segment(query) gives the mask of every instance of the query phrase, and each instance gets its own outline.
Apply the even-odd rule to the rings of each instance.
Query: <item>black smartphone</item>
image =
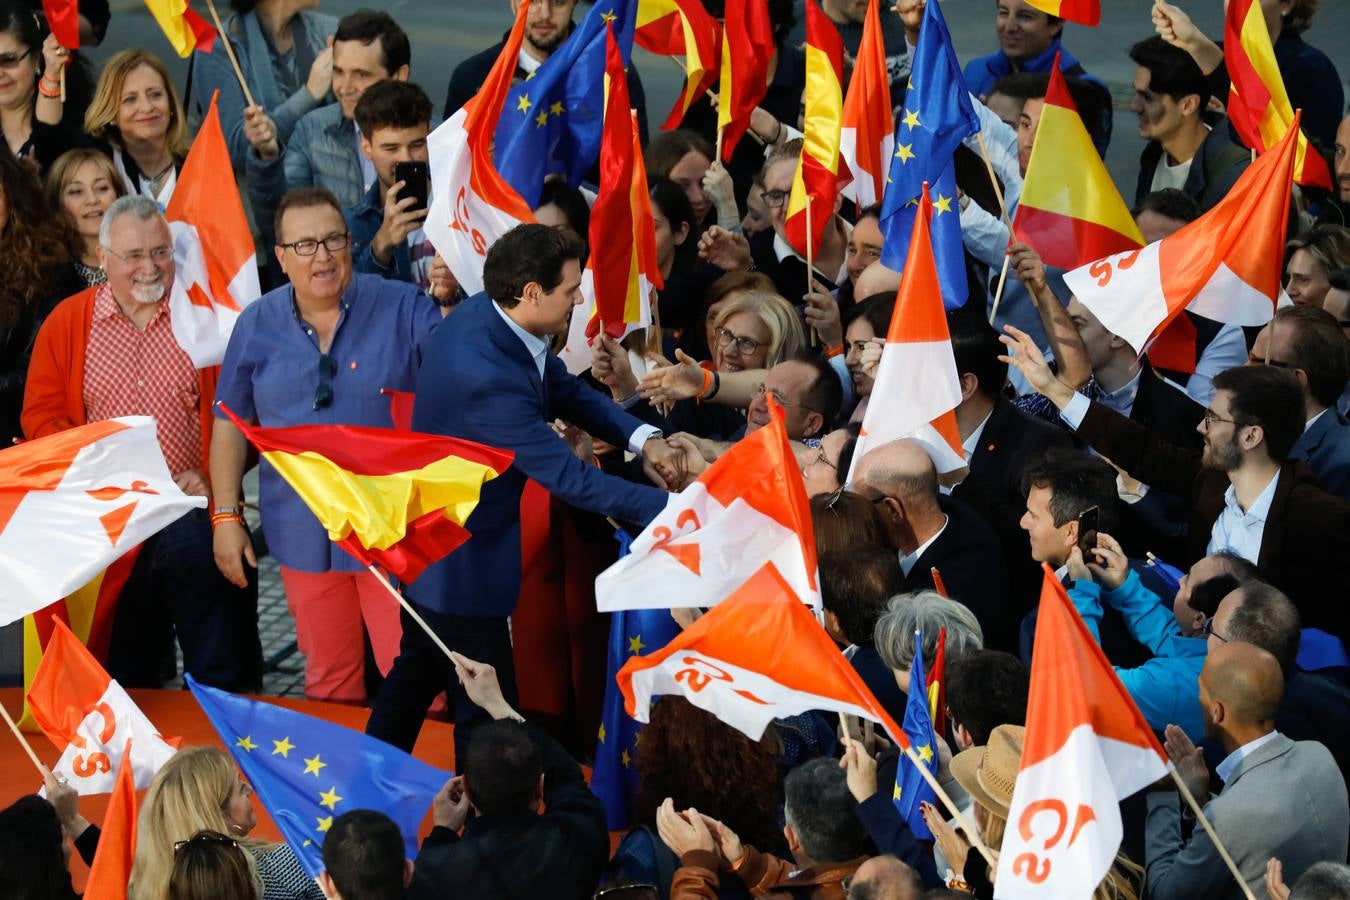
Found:
[[[414,198],[415,202],[409,209],[419,210],[428,208],[429,190],[429,163],[422,161],[402,161],[394,164],[394,180],[404,183],[398,194],[398,201],[410,197]]]
[[[1085,562],[1094,562],[1095,558],[1091,552],[1096,548],[1099,528],[1099,507],[1094,505],[1083,512],[1078,516],[1078,545]]]

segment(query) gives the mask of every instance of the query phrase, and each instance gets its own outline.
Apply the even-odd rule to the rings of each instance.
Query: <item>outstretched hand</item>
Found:
[[[522,718],[507,702],[502,694],[495,669],[492,665],[472,660],[462,654],[452,651],[450,655],[458,678],[470,701],[481,708],[495,719],[512,718],[518,720]]]
[[[1073,397],[1073,390],[1058,380],[1040,349],[1028,334],[1011,325],[1004,325],[1005,334],[998,338],[1009,350],[1009,354],[998,356],[999,360],[1017,368],[1034,389],[1048,398],[1062,411]]]

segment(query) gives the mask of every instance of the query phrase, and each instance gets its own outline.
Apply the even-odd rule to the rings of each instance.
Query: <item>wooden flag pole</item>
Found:
[[[981,154],[998,202],[1003,222],[1008,229],[1011,237],[1013,231],[1013,227],[1008,214],[1004,198],[992,165],[982,133],[977,132],[977,139]]]
[[[454,659],[452,652],[448,647],[399,591],[396,590],[383,574],[373,564],[369,564],[367,568],[397,601],[403,609],[422,629],[432,641],[446,656],[454,664]]]
[[[813,280],[814,273],[813,256],[812,205],[813,195],[808,193],[806,198],[805,211],[806,246],[807,280],[807,294],[811,293],[814,287]],[[818,336],[815,326],[810,326],[809,331],[810,345],[815,348],[818,344]]]
[[[1170,773],[1180,792],[1190,807],[1196,819],[1201,825],[1213,844],[1247,900],[1256,900],[1256,899],[1228,851],[1215,832],[1194,796],[1173,765],[1170,769]]]
[[[1010,264],[1010,256],[1005,253],[1003,263],[997,285],[993,305],[990,313],[989,320],[992,326],[996,318],[1004,289]]]
[[[45,777],[47,773],[47,769],[42,763],[30,744],[2,703],[0,703],[0,712],[9,728],[17,739],[36,768]]]
[[[223,44],[226,52],[240,85],[246,101],[247,106],[251,107],[256,105],[245,79],[231,43],[226,33],[220,17],[212,0],[206,0],[206,4],[214,23],[219,39]]]
[[[719,125],[716,135],[716,139],[715,154],[716,160],[721,160],[722,158],[724,132],[723,127]]]

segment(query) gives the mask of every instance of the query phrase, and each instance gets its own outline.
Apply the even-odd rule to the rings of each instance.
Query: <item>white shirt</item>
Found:
[[[1254,564],[1258,562],[1265,525],[1279,480],[1280,473],[1278,469],[1251,507],[1244,511],[1237,500],[1235,489],[1231,484],[1224,495],[1225,504],[1223,510],[1213,526],[1206,553],[1211,554],[1223,549],[1229,549]]]
[[[1226,757],[1216,768],[1215,772],[1220,779],[1227,783],[1242,761],[1262,746],[1280,735],[1278,731],[1273,730],[1266,734],[1241,746]]]
[[[527,331],[514,321],[494,300],[493,308],[515,335],[519,338],[534,362],[538,376],[543,381],[546,359],[549,345],[546,340]],[[629,437],[629,449],[632,453],[640,455],[644,444],[652,437],[661,435],[660,430],[648,424],[641,424]]]
[[[1305,432],[1313,427],[1318,420],[1328,413],[1331,410],[1328,408],[1308,419],[1305,424]]]
[[[1151,185],[1151,191],[1155,192],[1160,190],[1171,188],[1180,190],[1184,189],[1194,158],[1173,166],[1168,164],[1165,151],[1160,158],[1154,173]]]
[[[970,462],[974,453],[978,448],[983,431],[992,415],[992,407],[990,412],[979,424],[963,442],[962,446],[963,456],[966,463]]]
[[[805,258],[796,252],[788,242],[780,235],[775,233],[774,242],[774,249],[777,259],[781,262],[790,257],[794,257],[805,262]],[[840,268],[832,280],[837,285],[842,285],[848,277],[847,254],[845,254],[845,259]],[[845,220],[840,219],[845,232],[845,243],[851,238],[852,225]]]
[[[899,561],[904,575],[908,576],[920,557],[943,533],[949,522],[949,518],[945,514],[942,526],[927,540],[911,553],[901,557]]]

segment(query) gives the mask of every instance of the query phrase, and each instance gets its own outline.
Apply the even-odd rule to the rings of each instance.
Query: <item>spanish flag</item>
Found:
[[[1047,14],[1090,27],[1094,27],[1099,24],[1101,16],[1100,0],[1026,0],[1028,5]]]
[[[833,214],[838,188],[838,176],[843,104],[842,91],[843,43],[835,26],[824,14],[815,0],[806,0],[806,82],[804,94],[805,127],[803,148],[794,177],[785,217],[786,237],[796,251],[805,256],[813,255],[818,248],[825,226]],[[807,227],[807,209],[809,203],[811,224],[809,233]]]
[[[1273,46],[1260,4],[1254,0],[1230,0],[1225,17],[1224,59],[1231,81],[1228,116],[1243,144],[1261,153],[1280,142],[1294,120],[1294,113],[1275,58]],[[1324,157],[1311,148],[1305,134],[1299,133],[1295,168],[1296,184],[1332,189],[1331,176]]]
[[[325,527],[331,539],[366,565],[379,565],[404,583],[414,581],[427,566],[443,557],[471,536],[463,526],[478,502],[482,485],[510,467],[514,454],[460,439],[362,426],[305,426],[270,428],[247,425],[222,403],[220,408],[295,491]]]
[[[718,81],[721,28],[699,0],[638,0],[634,40],[638,45],[655,54],[668,56],[683,55],[685,59],[686,81],[684,90],[662,127],[667,130],[678,128],[689,108]]]
[[[725,5],[719,88],[718,129],[721,134],[722,156],[724,161],[729,162],[737,144],[748,128],[752,112],[767,92],[768,67],[776,48],[766,0],[727,0]]]
[[[186,59],[195,49],[210,53],[217,35],[216,30],[190,8],[187,0],[144,0],[147,7],[179,56]]]
[[[68,49],[76,49],[80,47],[79,34],[79,17],[78,0],[43,0],[42,7],[45,20],[50,31],[60,45]]]
[[[840,153],[842,165],[848,170],[840,173],[841,193],[862,209],[880,202],[883,197],[894,146],[894,124],[891,106],[889,77],[877,0],[869,0],[861,41],[843,107],[840,136]]]
[[[1014,222],[1015,236],[1035,249],[1047,264],[1067,270],[1115,253],[1136,249],[1144,245],[1143,238],[1084,126],[1061,73],[1057,56],[1051,72],[1043,109]]]

